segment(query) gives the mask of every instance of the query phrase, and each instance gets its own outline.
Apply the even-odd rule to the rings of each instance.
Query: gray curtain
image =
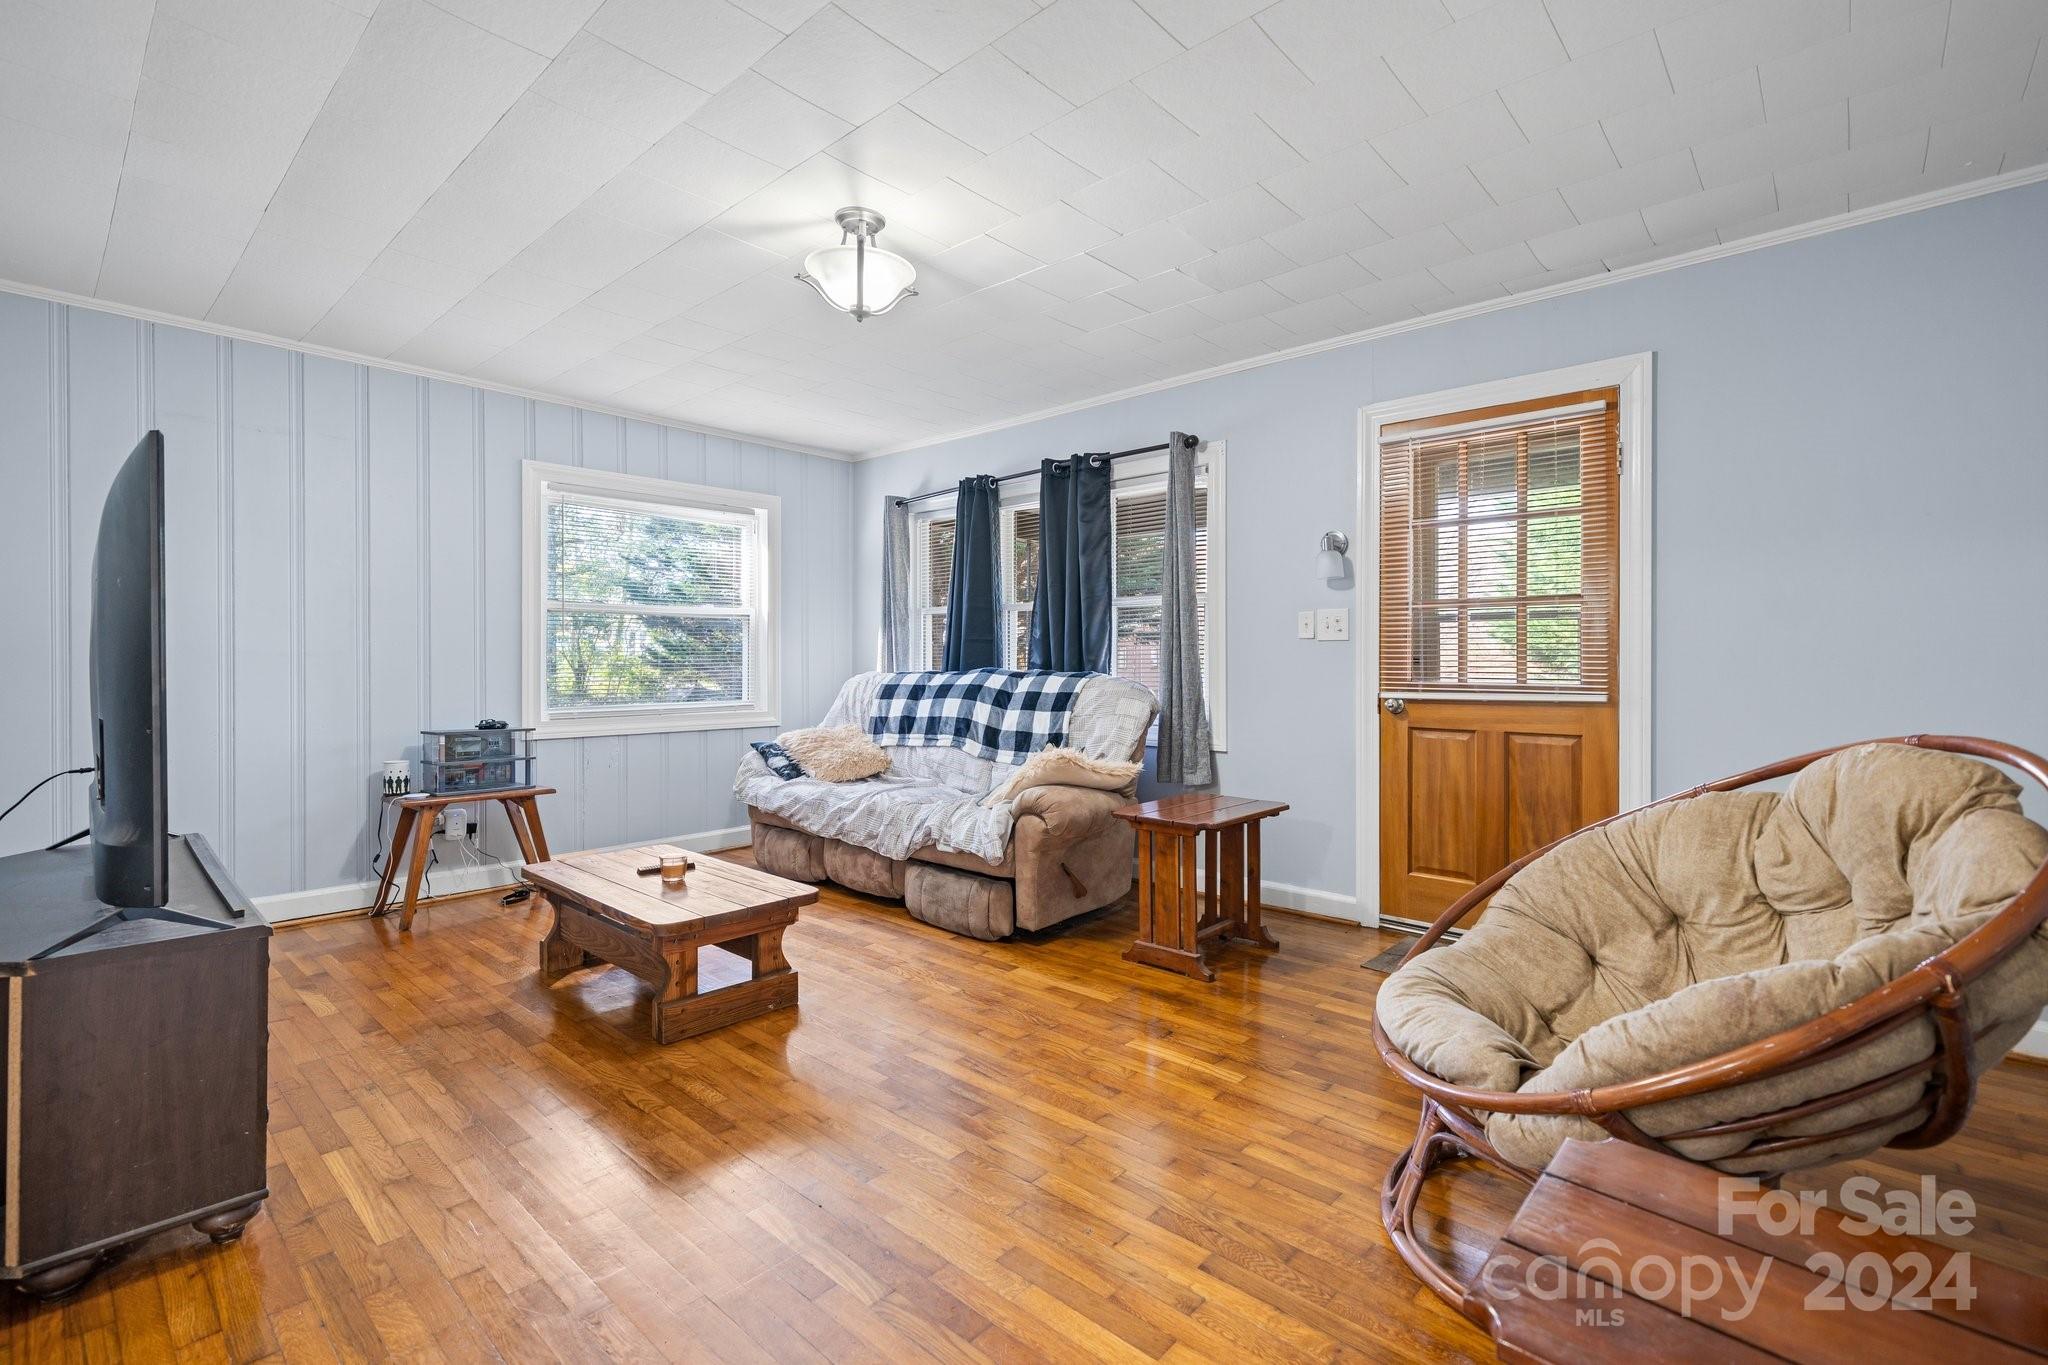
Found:
[[[913,657],[914,629],[910,598],[912,557],[908,505],[900,495],[889,495],[884,499],[880,668],[891,671],[908,671]]]
[[[1195,456],[1185,435],[1174,431],[1170,439],[1162,588],[1163,601],[1161,639],[1162,709],[1159,724],[1156,765],[1157,781],[1202,786],[1214,780],[1211,732],[1203,686],[1195,578]]]
[[[1073,672],[1110,672],[1112,641],[1112,572],[1111,471],[1108,463],[1077,456],[1067,461],[1045,460],[1041,462],[1039,571],[1030,626],[1029,666],[1033,669]]]
[[[960,481],[957,498],[954,560],[948,603],[946,632],[941,667],[946,670],[965,670],[1000,666],[1001,620],[999,557],[999,496],[996,480],[990,476],[973,476]]]

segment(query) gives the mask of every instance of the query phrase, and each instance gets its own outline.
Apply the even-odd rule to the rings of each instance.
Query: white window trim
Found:
[[[521,616],[522,724],[533,727],[538,738],[574,738],[767,727],[779,725],[780,680],[777,649],[780,626],[780,498],[774,494],[690,484],[637,475],[526,461],[522,471],[522,611]],[[546,615],[545,508],[551,494],[666,505],[698,512],[724,513],[756,520],[760,528],[759,601],[750,656],[754,701],[741,706],[620,708],[610,713],[583,712],[550,717],[546,707]]]
[[[1213,752],[1227,752],[1227,693],[1228,657],[1226,621],[1227,576],[1227,465],[1224,441],[1204,442],[1197,450],[1196,469],[1209,491],[1208,521],[1210,589],[1206,595],[1209,651],[1208,704]],[[957,494],[950,493],[922,502],[912,515],[912,595],[914,624],[918,632],[912,654],[918,668],[937,667],[927,656],[930,579],[920,524],[933,518],[954,515]],[[1112,497],[1164,486],[1167,469],[1166,452],[1120,459],[1113,466]],[[1006,581],[1011,562],[1011,512],[1038,505],[1037,484],[1028,478],[1002,485],[1001,556]],[[1003,601],[1005,649],[1011,636],[1013,602]]]

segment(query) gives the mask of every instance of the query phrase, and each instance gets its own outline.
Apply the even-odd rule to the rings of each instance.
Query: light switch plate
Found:
[[[1326,641],[1344,641],[1349,639],[1348,622],[1348,609],[1336,608],[1332,609],[1321,609],[1316,612],[1316,639]]]
[[[1305,639],[1315,639],[1317,631],[1316,614],[1313,610],[1305,610],[1298,613],[1297,630],[1298,638]]]

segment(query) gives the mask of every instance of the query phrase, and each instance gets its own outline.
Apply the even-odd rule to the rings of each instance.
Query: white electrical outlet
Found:
[[[451,806],[443,810],[441,832],[446,837],[459,840],[466,837],[469,815],[468,809],[458,806]]]
[[[1297,624],[1297,636],[1301,639],[1315,639],[1317,630],[1316,613],[1312,610],[1305,610],[1298,613]]]
[[[1315,638],[1322,641],[1344,641],[1349,639],[1348,620],[1348,609],[1336,608],[1332,609],[1321,609],[1316,612]]]

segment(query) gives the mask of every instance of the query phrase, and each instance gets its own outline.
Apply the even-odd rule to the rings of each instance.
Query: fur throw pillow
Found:
[[[889,755],[858,727],[818,727],[795,730],[780,735],[777,741],[808,775],[829,782],[857,781],[878,775],[887,770],[890,764]]]
[[[993,807],[1015,799],[1027,789],[1043,786],[1072,786],[1100,790],[1118,790],[1133,783],[1143,766],[1137,762],[1120,762],[1096,758],[1075,749],[1051,746],[1032,754],[1008,780],[991,791],[981,802],[984,807]]]

